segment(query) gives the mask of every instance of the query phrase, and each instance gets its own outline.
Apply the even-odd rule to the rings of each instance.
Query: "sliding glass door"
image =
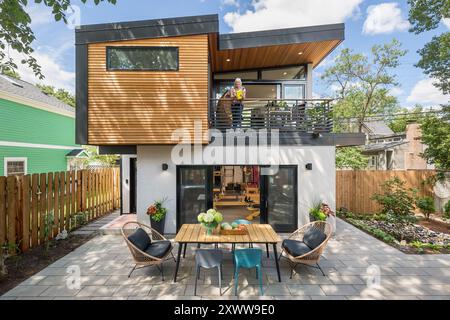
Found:
[[[208,166],[177,166],[177,231],[183,224],[190,223],[197,223],[197,215],[201,212],[205,211],[212,207],[212,167]]]
[[[297,166],[280,166],[277,173],[270,175],[261,176],[262,186],[261,195],[263,200],[262,203],[262,209],[264,223],[268,223],[278,232],[294,232],[297,228],[298,215],[297,196]]]

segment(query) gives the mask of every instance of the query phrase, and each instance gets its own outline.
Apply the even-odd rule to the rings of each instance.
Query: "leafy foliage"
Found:
[[[421,58],[416,66],[422,68],[426,74],[428,74],[437,81],[433,84],[445,94],[450,93],[450,72],[449,68],[450,60],[450,32],[446,32],[438,36],[436,36],[419,51]],[[446,0],[408,0],[408,4],[410,5],[409,20],[412,26],[410,31],[417,34],[436,29],[444,18],[450,18],[450,1]]]
[[[429,196],[425,196],[423,197],[419,197],[416,201],[416,205],[421,211],[425,216],[428,220],[430,215],[430,214],[435,212],[434,199]]]
[[[352,218],[348,218],[347,221],[359,228],[367,232],[377,238],[387,243],[393,243],[397,240],[393,236],[380,229],[370,226],[365,223],[364,224],[364,220],[357,220]]]
[[[89,157],[85,160],[85,165],[95,164],[99,163],[104,166],[114,166],[119,158],[119,156],[117,155],[100,155],[98,152],[98,148],[95,146],[84,146],[84,150],[85,150]]]
[[[3,73],[17,69],[17,63],[8,55],[8,50],[15,50],[23,56],[20,63],[28,66],[39,79],[43,79],[44,77],[42,70],[37,61],[33,56],[34,49],[31,46],[35,38],[34,32],[31,28],[31,18],[24,8],[29,4],[29,0],[2,0],[0,4],[1,19],[0,20],[0,72]],[[71,0],[34,0],[35,3],[41,5],[51,8],[55,21],[62,21],[67,24],[67,19],[66,14],[71,7]],[[117,0],[94,0],[93,2],[97,5],[102,2],[108,2],[114,5]],[[81,0],[82,3],[86,3],[88,0]]]
[[[409,16],[409,21],[412,26],[410,31],[417,34],[437,28],[442,19],[450,17],[450,2],[447,0],[407,0],[410,7]]]
[[[326,214],[322,211],[322,202],[317,202],[317,203],[313,205],[313,206],[309,211],[310,217],[314,218],[316,220],[321,221],[325,221],[327,218]]]
[[[422,120],[421,127],[422,134],[421,141],[428,146],[422,154],[429,164],[434,164],[437,169],[444,170],[450,170],[450,158],[449,154],[450,146],[450,106],[445,106],[443,109],[443,115],[439,117],[435,115],[429,115]]]
[[[366,168],[368,164],[368,158],[361,153],[361,149],[358,147],[343,147],[337,149],[336,154],[336,167],[340,169],[347,169],[360,170]]]
[[[405,108],[399,110],[399,113],[403,113],[401,114],[403,115],[395,116],[388,124],[392,131],[396,133],[401,133],[406,131],[406,127],[409,121],[410,122],[420,122],[424,117],[425,116],[421,113],[424,111],[422,106],[418,105],[416,105],[412,110]]]
[[[56,98],[69,105],[73,107],[76,105],[75,96],[66,90],[61,88],[57,89],[55,87],[48,85],[41,85],[37,84],[37,85],[41,90],[43,92]]]
[[[342,50],[336,59],[334,65],[325,70],[321,78],[331,87],[337,87],[336,94],[337,103],[334,107],[334,116],[336,125],[336,131],[341,131],[348,130],[344,124],[340,124],[340,118],[345,117],[355,117],[358,132],[362,132],[362,126],[367,116],[385,113],[390,113],[395,112],[398,108],[398,104],[397,99],[389,94],[390,87],[398,85],[395,75],[392,71],[400,65],[400,58],[406,54],[406,51],[401,49],[401,43],[394,39],[391,43],[373,46],[370,58],[363,54],[355,53],[347,48]],[[350,126],[355,126],[355,121],[347,124]]]
[[[444,206],[444,217],[447,217],[445,218],[450,219],[450,199]]]
[[[445,94],[450,94],[450,32],[446,32],[438,36],[434,36],[431,41],[426,44],[423,48],[418,51],[421,57],[416,66],[423,69],[424,73],[436,80],[433,84]]]
[[[406,189],[405,186],[406,182],[397,177],[384,181],[381,185],[382,193],[375,193],[371,198],[383,207],[382,212],[384,214],[393,216],[397,218],[403,218],[409,216],[414,209],[414,196],[417,190],[411,189]]]
[[[164,199],[155,201],[152,205],[151,204],[147,210],[147,214],[151,217],[150,218],[156,222],[161,222],[159,221],[163,220],[167,213],[167,208],[164,207],[164,203],[165,203],[167,199],[165,197]]]

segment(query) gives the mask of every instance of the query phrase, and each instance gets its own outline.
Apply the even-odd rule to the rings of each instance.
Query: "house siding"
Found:
[[[70,146],[75,146],[75,125],[74,118],[42,110],[0,98],[0,141],[9,141],[31,143]]]
[[[64,171],[67,169],[66,156],[68,150],[55,149],[33,148],[11,147],[4,147],[0,146],[0,176],[5,175],[4,166],[4,157],[23,157],[27,158],[27,174],[51,172],[56,171]]]
[[[176,129],[186,129],[193,136],[195,120],[202,121],[202,129],[207,130],[208,120],[208,35],[198,35],[111,42],[88,44],[88,143],[96,145],[135,144],[175,144],[172,140],[172,132]],[[179,71],[115,71],[107,70],[106,62],[106,47],[113,46],[164,46],[179,47]],[[197,142],[207,143],[207,139],[203,138]]]
[[[67,169],[66,156],[70,149],[76,147],[75,142],[75,118],[39,109],[4,99],[0,99],[0,175],[4,175],[4,157],[10,157],[14,158],[23,157],[27,158],[27,174],[54,171],[61,171]],[[22,146],[14,146],[2,145],[1,141],[9,143],[24,143],[32,145],[34,147]],[[43,148],[42,144],[49,145]]]

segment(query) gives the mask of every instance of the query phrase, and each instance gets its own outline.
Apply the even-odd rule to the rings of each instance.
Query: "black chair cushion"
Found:
[[[171,242],[169,241],[163,240],[165,241],[159,241],[151,243],[145,251],[148,254],[155,257],[160,258],[164,257],[166,254],[171,248]]]
[[[284,249],[290,254],[295,257],[303,255],[311,251],[311,247],[310,249],[306,244],[301,241],[288,239],[284,239],[282,243],[282,248]]]
[[[303,242],[312,250],[319,246],[326,238],[326,234],[320,230],[315,228],[310,227],[305,233],[303,237]]]
[[[142,228],[138,228],[135,232],[128,236],[128,240],[140,250],[144,252],[151,243],[151,239],[147,233]]]

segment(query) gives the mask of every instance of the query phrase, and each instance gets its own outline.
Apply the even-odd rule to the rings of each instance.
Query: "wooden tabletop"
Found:
[[[206,229],[199,224],[183,224],[175,238],[175,241],[181,243],[272,243],[270,244],[277,243],[281,241],[277,234],[269,224],[254,224],[246,225],[248,232],[246,235],[222,235],[219,233],[219,229],[214,230],[213,235],[207,235]]]

